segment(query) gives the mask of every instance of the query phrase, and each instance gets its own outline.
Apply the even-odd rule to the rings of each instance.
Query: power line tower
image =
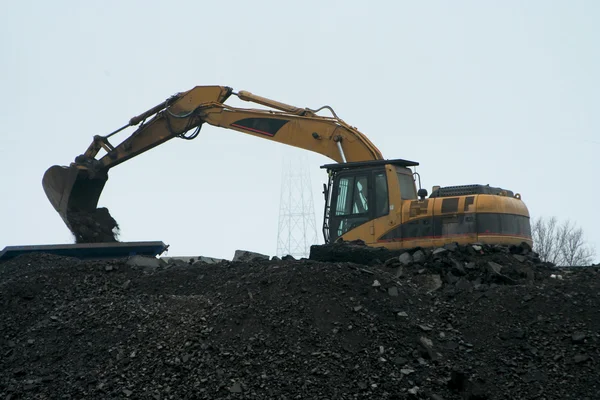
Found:
[[[282,257],[286,255],[290,255],[296,258],[308,258],[310,251],[310,246],[317,243],[317,232],[313,198],[310,175],[307,162],[305,158],[284,156],[284,164],[282,171],[281,192],[278,231],[277,256]]]

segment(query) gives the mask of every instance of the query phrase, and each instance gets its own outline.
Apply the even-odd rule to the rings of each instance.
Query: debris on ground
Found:
[[[154,265],[124,260],[89,261],[39,254],[24,255],[0,264],[0,399],[40,398],[139,399],[471,399],[596,399],[600,390],[597,374],[600,357],[600,267],[559,269],[541,262],[535,253],[521,246],[506,248],[478,244],[437,249],[415,249],[374,262],[368,256],[360,262],[252,258],[248,261],[222,261],[215,263],[161,262]]]

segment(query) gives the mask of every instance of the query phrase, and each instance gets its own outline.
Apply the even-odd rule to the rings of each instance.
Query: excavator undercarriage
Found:
[[[387,160],[365,135],[339,118],[329,105],[317,109],[299,108],[242,91],[236,93],[227,86],[198,86],[188,91],[177,94],[129,121],[126,125],[105,136],[95,136],[87,150],[68,166],[52,166],[45,173],[42,182],[47,198],[80,243],[116,241],[115,231],[119,228],[106,209],[98,207],[99,198],[106,183],[110,169],[173,138],[194,139],[205,123],[322,154],[336,162],[325,166],[329,179],[324,189],[325,201],[323,232],[326,243],[345,241],[361,241],[370,246],[392,249],[441,246],[449,242],[532,245],[528,210],[519,195],[507,190],[479,185],[472,185],[441,188],[435,186],[430,197],[420,185],[420,176],[410,169],[419,163],[399,159]],[[223,104],[232,94],[242,100],[270,107],[270,110],[238,108]],[[137,129],[120,144],[112,146],[110,138],[127,128],[138,125]],[[327,117],[316,114],[326,108],[333,116]],[[107,151],[104,156],[96,158],[101,149]]]

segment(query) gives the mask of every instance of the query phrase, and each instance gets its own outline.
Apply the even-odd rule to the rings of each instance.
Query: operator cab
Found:
[[[398,211],[402,204],[389,204],[390,190],[399,190],[401,200],[416,200],[418,195],[413,173],[408,167],[420,165],[417,162],[397,159],[395,160],[384,160],[366,161],[324,165],[320,167],[328,170],[329,179],[328,184],[324,184],[325,206],[323,232],[326,242],[333,242],[352,229],[362,226],[373,220],[387,215],[396,208]]]

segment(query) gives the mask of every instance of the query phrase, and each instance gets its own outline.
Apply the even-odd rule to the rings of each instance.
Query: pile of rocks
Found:
[[[472,399],[596,399],[600,390],[597,364],[600,359],[600,276],[598,268],[558,270],[540,262],[534,254],[522,248],[505,249],[489,246],[449,246],[441,250],[416,249],[375,262],[327,262],[308,260],[251,258],[211,263],[129,263],[125,260],[87,261],[43,255],[22,256],[0,265],[0,398],[173,399]]]
[[[385,266],[396,268],[395,276],[401,277],[407,274],[418,275],[426,274],[432,284],[432,291],[443,287],[445,293],[452,293],[458,291],[485,291],[498,285],[531,284],[541,279],[556,268],[552,264],[542,262],[537,254],[533,252],[526,246],[516,246],[506,247],[494,245],[466,245],[450,244],[443,247],[432,249],[412,249],[403,253],[398,257],[390,258],[385,262]]]

